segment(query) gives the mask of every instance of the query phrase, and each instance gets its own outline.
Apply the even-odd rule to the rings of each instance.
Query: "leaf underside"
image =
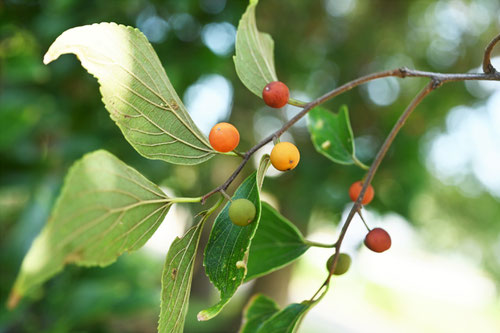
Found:
[[[203,226],[208,216],[204,216],[198,224],[190,228],[182,238],[176,238],[169,249],[163,270],[162,277],[161,308],[158,330],[159,333],[182,333],[184,330],[184,323],[187,312],[195,258]]]
[[[11,293],[10,305],[14,306],[21,297],[61,271],[66,264],[72,263],[85,266],[105,266],[111,264],[122,253],[137,250],[148,240],[163,220],[170,206],[169,200],[159,187],[152,183],[134,169],[128,166],[113,155],[102,150],[87,154],[73,165],[66,176],[63,188],[46,225],[34,241],[22,264],[21,269]]]
[[[44,56],[44,63],[47,64],[55,60],[62,54],[72,53],[76,55],[84,68],[98,80],[103,101],[111,117],[119,127],[128,142],[142,155],[147,158],[161,160],[172,163],[189,165],[201,163],[209,159],[216,153],[189,116],[185,107],[172,86],[155,52],[145,36],[138,29],[113,23],[101,23],[73,28],[66,31],[57,38]]]
[[[308,113],[308,128],[311,135],[311,139],[316,150],[320,153],[334,162],[341,164],[353,164],[355,160],[355,150],[353,133],[350,122],[348,110],[346,106],[342,106],[337,115],[321,107],[316,107]]]
[[[228,213],[230,203],[227,203],[216,218],[210,234],[208,243],[205,249],[204,262],[206,273],[210,280],[220,292],[220,301],[213,306],[198,313],[198,320],[209,320],[218,314],[229,301],[237,289],[243,283],[247,270],[248,249],[259,223],[261,211],[261,205],[259,192],[263,177],[269,166],[269,156],[265,155],[262,159],[258,170],[250,175],[238,188],[231,199],[245,198],[253,202],[256,208],[256,215],[253,222],[243,228],[233,224],[229,218]]]
[[[248,265],[248,273],[245,279],[247,281],[274,271],[290,263],[298,258],[310,247],[304,243],[304,238],[298,229],[289,221],[267,203],[262,202],[262,210],[259,225],[251,244],[249,252]]]
[[[233,57],[237,74],[244,85],[254,94],[262,98],[262,92],[265,86],[270,82],[278,80],[275,70],[274,61],[274,43],[272,37],[268,34],[259,32],[256,25],[255,12],[258,1],[252,0],[248,6],[239,23],[237,31],[235,49],[237,54]]]

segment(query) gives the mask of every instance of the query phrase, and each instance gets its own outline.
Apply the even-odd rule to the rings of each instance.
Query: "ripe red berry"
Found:
[[[349,196],[354,203],[357,199],[362,189],[363,182],[359,181],[357,181],[352,184],[349,189]],[[370,183],[367,189],[361,203],[364,205],[369,204],[372,200],[374,196],[374,190]]]
[[[380,228],[373,228],[366,236],[364,242],[365,246],[371,250],[378,253],[383,252],[387,250],[391,247],[391,240],[390,236],[384,229]]]
[[[269,106],[275,108],[280,108],[284,106],[288,103],[289,97],[289,90],[287,86],[283,83],[279,81],[273,81],[266,85],[263,90],[262,95],[264,102]]]
[[[222,122],[215,125],[211,130],[209,135],[209,139],[210,143],[215,150],[221,152],[228,152],[233,150],[237,147],[239,143],[240,137],[238,130],[232,125],[228,123]]]

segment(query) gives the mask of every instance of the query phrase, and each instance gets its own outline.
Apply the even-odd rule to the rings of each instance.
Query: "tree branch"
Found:
[[[306,115],[313,108],[347,91],[364,83],[381,78],[388,77],[397,77],[401,78],[412,77],[426,77],[432,79],[434,87],[433,89],[442,84],[448,82],[474,80],[495,80],[500,81],[500,75],[491,64],[490,59],[491,51],[500,39],[500,33],[488,45],[485,50],[483,61],[483,67],[484,73],[465,73],[461,74],[429,72],[410,69],[403,67],[397,69],[384,71],[366,75],[351,81],[327,93],[313,101],[308,103],[290,99],[290,104],[298,106],[304,106],[302,110],[286,123],[278,130],[262,140],[245,153],[241,163],[225,182],[202,197],[201,203],[204,204],[206,200],[212,195],[220,191],[225,191],[238,175],[254,153],[266,144],[279,137],[298,121]],[[363,188],[362,194],[364,194],[365,188]]]
[[[387,77],[397,77],[401,78],[412,77],[425,77],[430,78],[437,82],[443,83],[456,81],[479,80],[495,80],[500,81],[500,73],[496,72],[488,73],[465,73],[461,74],[443,73],[439,73],[415,70],[402,67],[397,69],[379,72],[363,76],[347,83],[327,93],[311,102],[307,103],[300,112],[287,122],[279,129],[261,141],[251,148],[243,155],[243,159],[240,164],[224,183],[206,194],[202,198],[202,205],[212,195],[222,190],[226,190],[242,170],[254,153],[275,138],[279,137],[309,112],[313,108],[331,99],[364,83],[374,80]]]
[[[370,184],[377,170],[396,136],[413,111],[429,93],[440,86],[442,82],[434,78],[433,78],[429,84],[423,89],[420,92],[412,101],[402,114],[390,132],[377,154],[374,161],[371,165],[363,183],[362,189],[356,201],[351,209],[347,218],[342,228],[338,239],[336,243],[333,263],[328,276],[324,284],[329,284],[331,278],[336,266],[340,252],[340,248],[348,228],[355,214],[361,207],[361,203],[365,194],[366,190]]]

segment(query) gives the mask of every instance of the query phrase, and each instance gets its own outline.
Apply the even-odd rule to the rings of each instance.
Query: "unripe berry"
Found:
[[[232,125],[226,122],[222,122],[215,125],[211,130],[209,136],[209,140],[211,145],[216,151],[223,152],[228,152],[233,150],[237,147],[239,143],[240,137],[238,130]]]
[[[251,223],[255,217],[256,213],[256,209],[254,204],[248,199],[240,198],[242,199],[237,199],[233,201],[229,207],[229,211],[228,212],[230,220],[236,225],[241,226],[245,226]]]
[[[354,203],[357,199],[362,189],[363,183],[362,181],[356,181],[350,186],[349,191],[349,196]],[[370,183],[367,189],[361,203],[364,205],[368,204],[373,200],[374,194],[374,190]]]
[[[337,264],[333,273],[335,275],[342,275],[348,271],[350,267],[351,263],[351,258],[348,254],[344,253],[340,253],[338,259]],[[334,255],[333,255],[328,259],[326,267],[329,272],[333,264]]]
[[[384,229],[380,228],[373,228],[366,236],[364,242],[365,246],[371,250],[379,253],[383,252],[387,250],[391,247],[391,240],[390,236]]]
[[[289,97],[289,90],[287,86],[283,83],[279,81],[273,81],[266,85],[263,90],[262,95],[264,102],[269,106],[275,108],[280,108],[284,106],[288,103]]]
[[[274,146],[271,152],[270,157],[272,165],[278,170],[282,171],[286,171],[294,169],[298,164],[300,159],[300,155],[299,151],[295,145],[289,142],[280,142]]]

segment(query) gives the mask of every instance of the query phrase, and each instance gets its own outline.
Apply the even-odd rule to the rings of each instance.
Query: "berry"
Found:
[[[286,171],[294,169],[298,164],[300,159],[300,155],[299,151],[295,145],[289,142],[280,142],[273,147],[270,157],[272,165],[278,170],[282,171]]]
[[[354,203],[357,199],[362,189],[363,183],[360,181],[356,181],[350,186],[349,191],[349,196]],[[361,203],[364,205],[368,204],[373,200],[374,194],[374,190],[372,186],[370,184],[365,192],[365,194]]]
[[[380,228],[373,228],[366,236],[364,242],[365,246],[371,250],[379,253],[383,252],[387,250],[391,247],[391,240],[390,236],[384,229]]]
[[[233,224],[240,226],[245,226],[251,223],[255,217],[256,213],[256,209],[254,204],[248,199],[240,198],[242,199],[237,199],[232,202],[229,208],[229,217]]]
[[[279,81],[273,81],[266,85],[263,90],[262,95],[264,102],[269,106],[275,108],[280,108],[284,106],[288,103],[289,97],[289,90],[287,86],[283,83]]]
[[[211,145],[216,151],[223,152],[228,152],[233,150],[237,147],[239,143],[240,137],[238,130],[232,125],[226,122],[222,122],[215,125],[211,130],[209,136],[209,140]]]
[[[338,259],[337,264],[333,273],[335,275],[342,275],[348,271],[350,267],[351,263],[351,258],[348,254],[344,253],[340,253]],[[326,267],[329,272],[333,264],[334,255],[333,255],[328,259]]]

